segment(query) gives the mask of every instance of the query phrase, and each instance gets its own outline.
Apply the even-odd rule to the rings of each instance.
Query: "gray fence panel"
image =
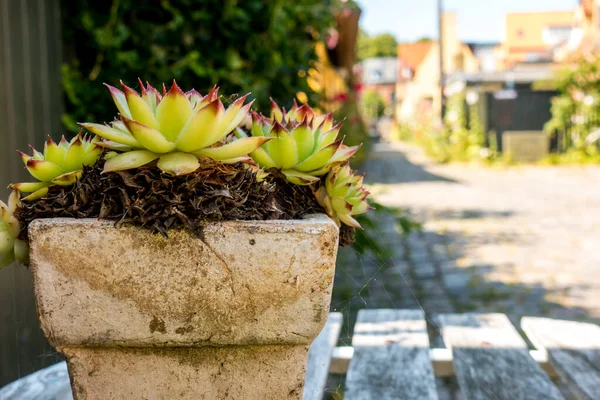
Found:
[[[25,151],[30,143],[38,148],[42,146],[45,137],[49,134],[56,138],[61,132],[60,120],[62,109],[62,96],[60,86],[61,40],[60,27],[60,0],[0,0],[0,198],[6,200],[8,193],[7,184],[29,178],[15,149]],[[0,271],[0,387],[16,379],[58,361],[58,357],[44,339],[37,320],[30,274],[23,266],[12,265]]]

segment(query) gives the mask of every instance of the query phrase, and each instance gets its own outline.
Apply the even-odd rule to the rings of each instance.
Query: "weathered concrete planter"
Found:
[[[52,219],[34,221],[30,226],[31,263],[39,317],[47,339],[67,357],[75,399],[289,399],[301,397],[309,345],[322,328],[327,318],[333,281],[338,239],[338,227],[323,214],[301,220],[281,221],[224,222],[206,225],[202,239],[185,232],[171,232],[168,239],[136,227],[115,228],[112,222],[96,220]]]

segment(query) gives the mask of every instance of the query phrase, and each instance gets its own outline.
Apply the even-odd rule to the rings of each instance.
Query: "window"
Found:
[[[411,79],[413,76],[413,71],[408,67],[403,67],[401,70],[401,77],[405,79]]]
[[[383,75],[382,71],[377,69],[374,69],[370,71],[369,76],[369,81],[375,83],[381,81]]]
[[[542,56],[540,53],[533,52],[529,52],[525,54],[525,62],[536,62],[541,61],[543,57]]]
[[[568,40],[574,27],[570,26],[549,26],[544,29],[542,34],[544,43],[550,45],[554,45],[562,43]]]

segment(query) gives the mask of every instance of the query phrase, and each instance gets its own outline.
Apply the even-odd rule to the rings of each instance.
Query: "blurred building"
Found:
[[[574,20],[575,11],[554,11],[550,12],[506,13],[506,36],[505,41],[499,48],[500,69],[508,69],[519,63],[549,63],[553,61],[554,50],[569,40],[575,27]]]
[[[423,114],[438,113],[441,107],[442,99],[440,88],[440,50],[438,41],[400,44],[398,48],[398,62],[399,74],[396,89],[396,114],[398,119],[403,120],[412,118],[416,113]],[[443,72],[445,76],[456,72],[476,72],[479,68],[479,62],[468,45],[459,40],[457,32],[457,21],[455,13],[444,13],[442,17],[443,63]]]
[[[479,71],[488,72],[497,71],[499,67],[500,63],[498,48],[501,44],[496,42],[492,42],[486,43],[479,42],[477,43],[467,43],[473,54],[477,59],[479,63]]]
[[[580,0],[580,4],[575,10],[573,18],[573,28],[567,40],[562,45],[557,47],[554,52],[554,60],[561,62],[567,62],[576,60],[587,53],[600,51],[600,0]]]
[[[503,71],[482,71],[471,73],[456,73],[447,77],[445,95],[452,96],[462,92],[465,96],[465,107],[470,113],[473,108],[478,114],[478,119],[483,132],[489,133],[487,140],[491,140],[492,132],[494,132],[495,147],[502,152],[505,134],[513,132],[534,132],[544,137],[543,129],[544,125],[551,117],[550,109],[552,97],[557,93],[550,89],[536,88],[534,83],[550,79],[555,75],[551,65],[518,65],[511,69]]]
[[[398,59],[395,57],[377,57],[363,60],[361,63],[357,64],[355,71],[360,76],[361,88],[362,92],[374,91],[381,97],[387,107],[395,105],[395,91],[398,72]]]

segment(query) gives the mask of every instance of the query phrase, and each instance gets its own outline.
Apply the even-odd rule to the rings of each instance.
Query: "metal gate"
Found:
[[[507,91],[486,94],[487,113],[487,132],[495,131],[499,150],[502,151],[502,134],[506,131],[542,131],[545,123],[550,120],[551,116],[550,109],[552,97],[557,94],[552,91],[534,91],[529,87],[518,87],[507,96]]]

